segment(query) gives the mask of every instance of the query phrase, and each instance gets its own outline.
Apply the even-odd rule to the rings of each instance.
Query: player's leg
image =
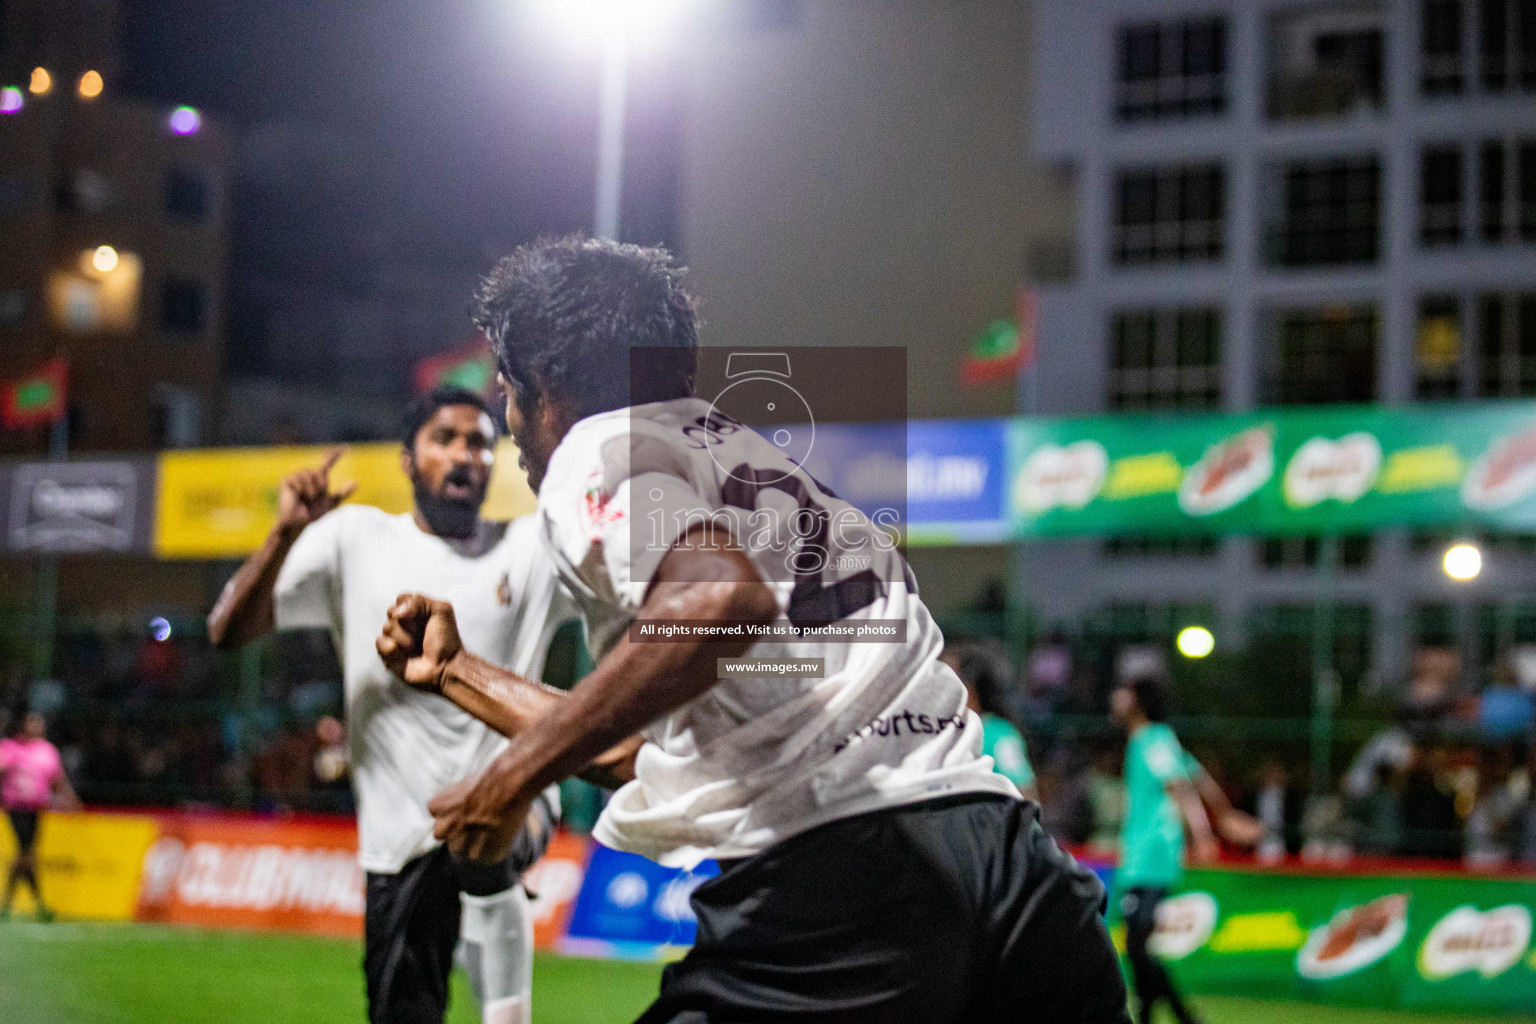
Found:
[[[3,904],[3,912],[9,916],[16,888],[23,881],[33,893],[39,918],[46,921],[51,920],[52,914],[45,905],[36,876],[35,846],[40,817],[37,811],[11,811],[9,815],[17,846],[17,853],[9,874]]]
[[[449,974],[460,928],[461,907],[457,879],[446,850],[441,848],[410,861],[397,874],[368,874],[366,895],[364,968],[367,984],[369,1020],[374,1024],[441,1024],[447,1006]]]
[[[463,895],[461,959],[480,1004],[483,1024],[528,1024],[531,1019],[531,989],[533,958],[533,916],[527,895],[519,884],[491,896]]]
[[[1121,899],[1121,907],[1126,926],[1126,945],[1139,1005],[1138,1019],[1144,1024],[1151,1021],[1156,1002],[1166,1000],[1181,1024],[1193,1024],[1195,1019],[1179,996],[1166,969],[1149,949],[1149,941],[1155,929],[1156,909],[1165,894],[1162,890],[1147,888],[1134,888],[1127,891]]]
[[[533,947],[533,918],[526,893],[518,879],[546,850],[558,815],[558,797],[548,793],[536,801],[528,823],[516,838],[511,854],[503,864],[486,866],[454,858],[455,873],[464,897],[459,957],[481,1007],[483,1024],[527,1024],[531,1017],[531,990]]]

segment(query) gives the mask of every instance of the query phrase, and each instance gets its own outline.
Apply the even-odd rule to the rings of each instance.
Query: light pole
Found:
[[[624,130],[628,44],[622,21],[614,19],[604,26],[598,125],[598,145],[593,225],[595,238],[619,241],[624,150]]]
[[[595,37],[601,50],[601,66],[595,196],[592,228],[594,237],[618,241],[620,231],[625,137],[624,131],[629,53],[638,40],[660,36],[678,19],[692,0],[536,0],[536,5],[545,20],[562,28],[566,34],[589,46]]]

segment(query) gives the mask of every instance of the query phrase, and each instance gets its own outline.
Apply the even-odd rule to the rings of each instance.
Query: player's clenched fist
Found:
[[[279,495],[278,528],[295,534],[337,507],[353,494],[359,485],[355,482],[338,492],[330,491],[330,473],[345,451],[345,447],[339,446],[330,450],[319,467],[300,470],[286,477],[282,482]]]
[[[389,611],[382,631],[376,642],[376,649],[390,671],[411,686],[432,692],[442,692],[444,672],[449,663],[463,648],[453,609],[450,604],[414,594],[401,594]]]

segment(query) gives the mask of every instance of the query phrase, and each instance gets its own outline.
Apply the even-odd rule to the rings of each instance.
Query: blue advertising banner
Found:
[[[720,872],[714,861],[706,861],[690,872],[667,868],[645,858],[594,844],[581,888],[559,948],[568,954],[650,960],[666,957],[694,943],[697,923],[688,901],[695,889]]]
[[[880,509],[894,509],[895,521],[905,525],[909,544],[982,543],[1001,542],[1008,536],[1007,485],[1007,420],[997,420],[913,421],[903,424],[818,423],[815,442],[804,463],[807,473],[868,515]]]

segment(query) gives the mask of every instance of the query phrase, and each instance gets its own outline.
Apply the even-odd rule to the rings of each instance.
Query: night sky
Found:
[[[512,0],[456,0],[428,4],[391,0],[344,4],[296,0],[123,0],[123,91],[159,101],[194,104],[232,128],[236,149],[229,331],[232,368],[263,371],[262,344],[250,281],[296,279],[366,295],[382,265],[428,265],[448,273],[483,271],[497,254],[534,237],[589,228],[593,186],[598,70],[595,54],[549,33]],[[675,242],[676,79],[660,54],[634,67],[630,100],[624,219],[626,240]]]

